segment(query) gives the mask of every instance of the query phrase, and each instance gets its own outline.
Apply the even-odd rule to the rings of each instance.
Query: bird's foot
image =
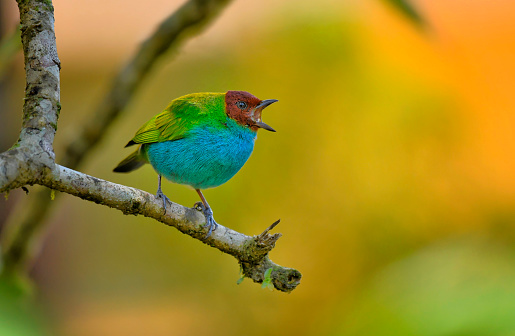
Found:
[[[166,214],[166,204],[167,202],[171,202],[169,198],[159,189],[156,194],[156,198],[158,198],[162,199],[163,203],[164,214]]]
[[[194,204],[194,208],[200,211],[202,211],[205,217],[206,222],[204,226],[208,229],[208,232],[205,238],[209,238],[214,230],[218,227],[218,225],[214,219],[213,214],[213,212],[210,207],[206,207],[201,203],[203,202],[198,202]]]
[[[205,226],[208,230],[208,232],[206,238],[209,238],[211,234],[218,226],[218,225],[214,219],[212,210],[208,207],[209,208],[204,208],[203,212],[206,220],[206,222]]]

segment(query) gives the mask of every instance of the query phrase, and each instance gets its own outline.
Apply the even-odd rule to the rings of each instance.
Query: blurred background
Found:
[[[260,132],[252,158],[229,183],[205,192],[219,223],[249,235],[258,234],[279,217],[282,221],[276,231],[284,233],[270,257],[279,264],[296,268],[304,274],[300,286],[290,294],[264,289],[247,279],[238,286],[239,270],[236,260],[151,219],[132,216],[64,194],[56,203],[31,274],[35,282],[33,297],[13,305],[6,291],[0,301],[0,335],[502,335],[515,334],[515,1],[418,0],[413,3],[427,24],[417,25],[384,0],[263,1],[235,0],[206,31],[160,60],[124,115],[116,121],[100,145],[91,152],[81,172],[155,193],[157,176],[149,166],[128,175],[111,173],[114,166],[132,150],[122,148],[143,122],[162,110],[171,99],[191,92],[245,90],[262,99],[280,100],[264,112],[264,118],[278,133]],[[109,89],[110,80],[160,22],[183,2],[156,0],[69,1],[54,0],[56,36],[61,65],[61,113],[55,146],[59,163],[63,147]],[[18,138],[24,92],[23,57],[19,54],[0,85],[0,152],[9,148]],[[163,191],[175,202],[191,207],[199,196],[187,187],[165,183]],[[19,20],[15,1],[1,0],[2,30],[8,36]],[[28,196],[15,190],[1,206],[0,221],[17,212],[15,205]]]

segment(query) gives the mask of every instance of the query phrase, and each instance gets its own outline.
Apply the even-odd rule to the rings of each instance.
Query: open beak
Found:
[[[277,131],[270,126],[263,122],[255,122],[255,125],[261,128],[265,129],[269,131],[275,132]]]
[[[255,111],[259,111],[261,112],[264,108],[278,101],[279,100],[273,99],[262,100],[261,102],[257,107],[256,105]],[[272,127],[261,121],[261,119],[260,117],[258,121],[255,121],[255,125],[259,127],[269,131],[276,132]],[[258,114],[260,115],[262,113]]]

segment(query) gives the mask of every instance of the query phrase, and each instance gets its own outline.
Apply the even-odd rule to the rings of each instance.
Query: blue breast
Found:
[[[207,125],[194,127],[184,138],[178,140],[155,143],[145,145],[144,149],[147,153],[148,160],[158,174],[175,183],[189,185],[196,189],[204,189],[218,186],[226,182],[237,173],[249,158],[253,150],[256,133],[248,128],[238,124],[233,120],[228,118],[225,126],[220,128]]]

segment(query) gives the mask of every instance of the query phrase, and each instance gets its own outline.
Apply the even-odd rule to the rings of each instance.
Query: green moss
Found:
[[[57,124],[56,123],[52,123],[51,121],[50,125],[55,129],[53,130],[57,131]]]
[[[7,150],[11,150],[19,147],[20,146],[19,142],[17,142]]]
[[[38,2],[44,5],[44,6],[45,7],[41,8],[38,6],[34,6],[34,9],[39,12],[42,9],[45,9],[49,11],[54,11],[54,8],[51,0],[39,0]],[[17,0],[19,6],[24,6],[28,5],[31,0]]]
[[[51,0],[39,0],[46,5],[46,9],[50,11],[54,11],[54,8]]]

